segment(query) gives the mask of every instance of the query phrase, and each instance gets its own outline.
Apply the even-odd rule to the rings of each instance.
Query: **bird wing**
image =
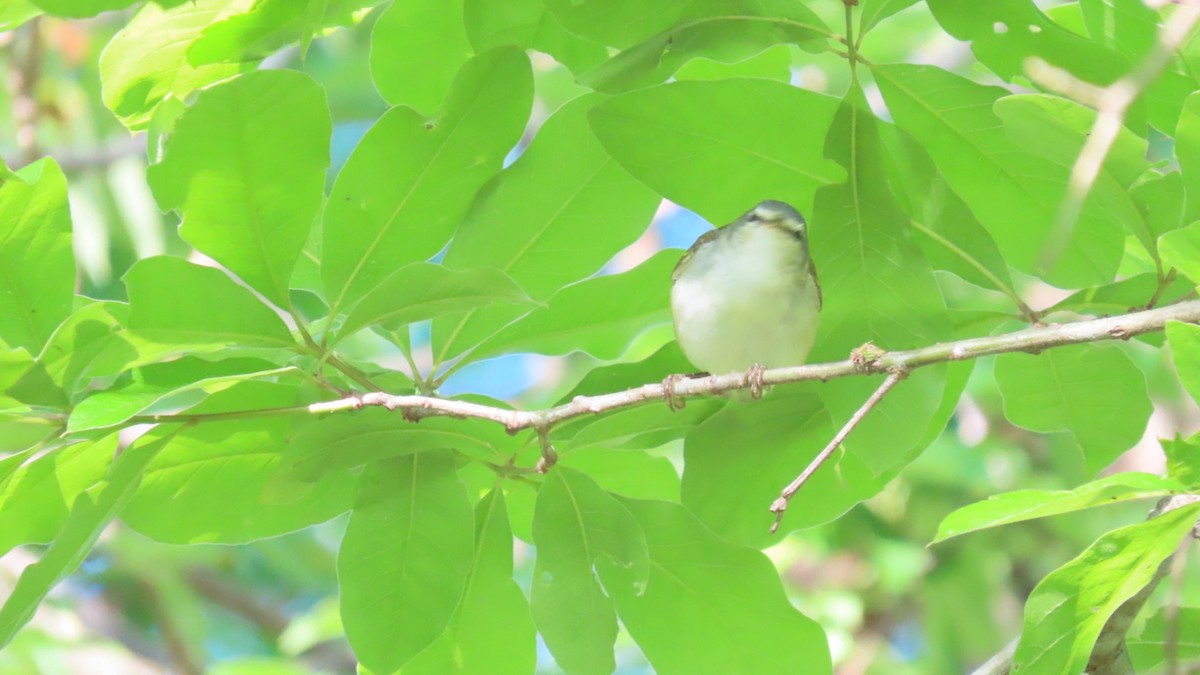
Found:
[[[811,277],[817,291],[818,307],[818,311],[823,305],[823,300],[821,288],[816,268],[810,255],[807,261],[807,270]]]
[[[701,235],[683,255],[673,270],[672,275],[672,283],[676,282],[684,265],[693,258],[697,251],[715,239],[721,230],[719,229],[713,229]]]

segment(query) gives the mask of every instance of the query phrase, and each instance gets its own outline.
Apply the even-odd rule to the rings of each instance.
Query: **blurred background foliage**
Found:
[[[1023,601],[1038,581],[1110,529],[1145,519],[1145,504],[1128,503],[995,529],[928,547],[942,518],[962,505],[1011,489],[1068,489],[1091,479],[1069,434],[1028,432],[1007,422],[989,361],[978,363],[948,429],[878,495],[833,522],[794,534],[768,550],[794,603],[826,629],[838,673],[958,673],[984,660],[1020,631]],[[111,527],[83,568],[54,592],[35,620],[0,656],[0,673],[207,672],[222,674],[354,672],[354,659],[341,633],[335,595],[335,556],[345,518],[292,534],[247,545],[175,547],[152,542],[122,526]],[[146,138],[131,135],[101,102],[98,54],[133,14],[129,9],[71,21],[40,15],[22,0],[0,7],[0,35],[0,66],[7,84],[0,96],[0,154],[13,169],[45,154],[55,157],[68,175],[76,257],[82,271],[78,293],[97,298],[125,299],[121,277],[137,259],[166,252],[188,257],[192,250],[177,236],[178,217],[160,213],[145,183]],[[325,87],[333,115],[331,182],[363,133],[389,106],[371,78],[371,33],[385,6],[363,11],[354,25],[322,36],[306,48],[288,45],[269,54],[262,66],[301,69]],[[505,356],[466,367],[442,387],[444,395],[471,390],[530,408],[551,404],[576,385],[591,356]],[[931,63],[990,84],[997,80],[976,61],[967,44],[954,40],[938,26],[924,2],[916,2],[870,32],[861,50],[873,62]],[[675,79],[709,79],[740,75],[771,78],[840,97],[850,87],[846,61],[830,53],[812,55],[792,46],[776,46],[732,66],[698,58],[680,69]],[[1155,409],[1143,439],[1108,469],[1159,472],[1164,465],[1157,438],[1200,429],[1198,411],[1179,386],[1163,349],[1130,349],[1146,374]],[[672,204],[664,202],[645,236],[610,262],[609,270],[628,270],[663,247],[686,248],[710,223]],[[548,55],[534,53],[536,107],[520,151],[552,111],[587,90]],[[938,280],[952,308],[1008,310],[1004,297],[938,271]],[[1151,616],[1175,593],[1187,604],[1200,604],[1200,565],[1191,565],[1180,582],[1161,585],[1144,616]],[[1030,306],[1046,308],[1067,295],[1026,276],[1016,282]],[[349,347],[359,358],[400,363],[400,355],[383,340],[362,336]],[[651,673],[651,668],[625,634],[619,641],[619,673]],[[10,586],[35,553],[19,548],[0,560],[0,588]],[[833,27],[841,22],[841,0],[808,1]],[[528,589],[533,563],[526,546],[517,542],[518,579]],[[417,362],[429,363],[427,331],[415,331]],[[538,672],[559,672],[542,646]],[[655,456],[678,457],[678,443],[655,451]]]

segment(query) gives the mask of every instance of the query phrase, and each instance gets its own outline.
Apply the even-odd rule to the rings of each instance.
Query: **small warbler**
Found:
[[[815,338],[822,301],[820,285],[810,254],[805,220],[797,210],[782,201],[763,201],[732,223],[703,234],[679,261],[672,275],[671,303],[677,340],[685,356],[697,367],[715,375],[739,371],[757,371],[761,380],[761,369],[801,365],[810,351]]]

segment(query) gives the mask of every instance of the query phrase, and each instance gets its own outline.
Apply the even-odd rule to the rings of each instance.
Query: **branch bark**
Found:
[[[580,396],[565,404],[539,410],[517,410],[431,396],[393,394],[373,392],[302,406],[204,414],[158,414],[133,416],[127,423],[189,423],[294,414],[325,414],[359,409],[365,406],[380,406],[400,411],[412,422],[427,417],[477,418],[497,422],[513,434],[530,428],[548,431],[557,424],[577,417],[607,413],[652,401],[714,395],[752,387],[751,379],[738,372],[724,375],[669,378],[671,383],[654,382],[623,391],[591,396]],[[1125,340],[1141,334],[1162,331],[1169,320],[1200,324],[1200,300],[1191,300],[1153,309],[1111,317],[1034,327],[1002,335],[966,339],[902,351],[875,353],[867,361],[859,358],[767,370],[762,373],[761,382],[766,385],[910,371],[925,366],[1011,352],[1035,353],[1061,346],[1116,339]]]

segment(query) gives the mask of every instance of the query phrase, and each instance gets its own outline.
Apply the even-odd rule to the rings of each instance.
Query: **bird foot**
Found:
[[[686,402],[683,398],[676,395],[675,388],[685,377],[680,374],[672,374],[663,379],[662,385],[664,394],[664,399],[669,409],[673,412],[681,410],[685,407]]]
[[[762,364],[754,363],[745,373],[743,379],[743,386],[747,386],[752,399],[757,400],[762,397],[764,386],[763,379],[763,375],[766,369]]]

